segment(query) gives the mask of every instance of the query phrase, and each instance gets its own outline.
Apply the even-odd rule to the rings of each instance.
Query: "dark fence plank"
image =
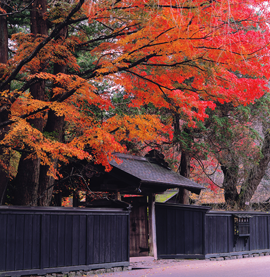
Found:
[[[121,227],[122,233],[121,247],[122,249],[122,258],[121,260],[129,261],[129,247],[126,247],[124,242],[126,241],[129,242],[129,221],[128,217],[124,216],[121,216],[122,220],[122,229]],[[127,230],[127,232],[124,232],[124,230]]]
[[[65,215],[59,215],[58,218],[58,223],[57,242],[57,266],[60,267],[65,265],[65,257],[66,253],[65,246],[66,233],[65,226],[65,219],[66,219]]]
[[[0,246],[1,244],[0,251],[0,271],[2,271],[6,270],[6,260],[7,242],[7,216],[9,215],[1,214],[0,215]]]
[[[185,254],[185,237],[186,237],[184,225],[185,219],[185,213],[183,210],[179,210],[177,214],[176,215],[175,223],[176,223],[175,227],[177,231],[177,234],[175,242],[176,253],[181,254]],[[166,225],[163,223],[164,224],[160,223],[162,224],[164,229]],[[166,253],[168,252],[164,252],[162,253]]]
[[[259,229],[258,231],[259,225],[259,218],[256,216],[257,217],[253,217],[254,221],[254,231],[255,229],[254,238],[254,248],[252,249],[259,249]]]
[[[24,245],[23,241],[24,235],[24,216],[16,216],[16,233],[14,238],[15,242],[15,270],[22,269],[24,268],[24,255],[22,255],[20,254],[24,252]],[[29,242],[29,246],[32,247],[32,242]]]
[[[111,238],[111,218],[109,216],[105,216],[106,227],[106,231],[104,240],[105,248],[104,259],[105,263],[110,261],[111,259],[111,242],[110,244]]]
[[[33,221],[32,238],[32,250],[34,254],[32,256],[32,267],[33,269],[37,269],[40,268],[40,250],[41,244],[40,246],[41,236],[41,215],[34,215],[33,217]]]
[[[116,225],[116,217],[115,215],[110,217],[111,225],[110,224],[111,228],[110,236],[111,246],[110,252],[111,260],[112,262],[116,262],[116,250],[117,246],[116,237],[117,237],[116,230],[117,232]],[[129,238],[128,239],[129,241]],[[128,249],[129,251],[129,248]]]
[[[216,253],[217,246],[216,245],[216,234],[217,230],[216,225],[216,218],[213,216],[206,217],[207,221],[207,239],[208,239],[207,243],[208,247],[208,252],[206,253]]]
[[[58,215],[56,215],[52,214],[51,216],[50,214],[50,220],[49,224],[50,228],[49,235],[49,252],[50,254],[49,267],[57,267],[58,265],[58,239],[60,236],[58,222]]]
[[[122,234],[122,218],[117,216],[116,221],[117,222],[116,229],[117,230],[116,241],[118,247],[116,249],[116,262],[120,261],[122,258],[122,247],[119,246],[121,246]]]
[[[258,228],[259,234],[258,236],[260,237],[259,242],[259,249],[267,249],[268,245],[268,240],[267,235],[268,229],[267,222],[267,218],[266,216],[262,216],[258,218],[259,220],[259,226]]]
[[[193,221],[194,219],[193,214],[191,211],[187,210],[188,211],[185,211],[184,225],[185,235],[185,254],[194,254],[194,243],[193,239],[194,235],[194,230],[193,226],[194,222]]]
[[[40,268],[48,268],[50,264],[50,215],[46,214],[43,214],[39,216],[41,216],[41,220],[40,235],[41,236],[40,243]]]
[[[98,224],[94,221],[95,216],[91,215],[88,215],[87,218],[87,235],[86,233],[87,239],[87,250],[86,263],[89,264],[94,263],[98,263],[98,258],[95,262],[94,255],[95,251],[97,251],[96,255],[97,254],[99,250],[99,248],[95,248],[95,243],[98,244],[98,240],[96,243],[95,240],[97,239],[95,234],[99,232],[99,228],[94,232],[95,228],[100,227],[98,226],[94,226]]]
[[[65,260],[64,262],[65,266],[71,266],[72,264],[72,250],[73,228],[73,220],[74,216],[72,215],[65,215],[65,226],[64,224],[65,232],[65,242],[64,240],[65,246]]]
[[[106,225],[106,220],[105,216],[100,216],[100,239],[99,237],[100,243],[100,250],[99,263],[104,263],[105,261],[105,250],[106,252],[105,242],[107,230]]]
[[[252,217],[254,218],[250,218],[250,235],[249,242],[250,250],[252,249],[256,249],[256,218]]]
[[[233,218],[234,217],[230,216],[228,217],[227,218],[227,222],[228,226],[227,224],[228,241],[228,247],[226,252],[233,252],[234,244],[234,225]]]
[[[79,230],[79,217],[72,216],[72,224],[71,229],[72,227],[71,247],[71,265],[75,265],[79,263],[79,242],[78,238]]]
[[[157,232],[156,234],[158,245],[157,249],[157,253],[158,255],[162,254],[167,253],[166,242],[167,233],[165,232],[167,231],[166,224],[167,226],[166,217],[167,213],[166,209],[163,208],[157,205],[156,206],[156,228]]]
[[[194,219],[193,231],[193,239],[194,245],[193,254],[203,254],[203,242],[204,238],[203,233],[204,233],[203,228],[203,214],[202,212],[198,213],[193,212]],[[201,232],[196,231],[198,230],[201,230]]]
[[[210,238],[212,237],[212,233],[213,229],[209,227],[213,225],[212,224],[213,217],[209,216],[206,216],[205,221],[206,221],[205,224],[205,253],[213,253],[212,247],[212,243],[210,243]]]
[[[24,254],[23,253],[24,261],[24,265],[23,269],[31,269],[32,265],[33,247],[32,249],[33,243],[32,239],[33,235],[33,231],[32,233],[33,227],[33,216],[32,214],[28,214],[24,216],[25,220],[24,229],[23,227],[24,233],[24,238],[23,242],[24,248],[23,250]]]
[[[227,250],[228,241],[227,226],[227,217],[218,217],[220,218],[215,218],[217,219],[216,226],[216,247],[217,245],[216,252],[219,253],[226,252]]]
[[[94,230],[93,239],[94,240],[93,242],[94,256],[93,263],[99,263],[100,261],[100,217],[95,216],[94,218],[94,222],[93,226]]]
[[[88,252],[88,251],[92,251],[93,253],[93,223],[89,225],[88,224],[87,218],[91,216],[90,215],[86,216],[87,215],[81,215],[79,216],[80,220],[79,241],[79,265],[90,264],[88,263],[92,264],[93,262],[93,257],[91,258],[87,258]],[[91,226],[91,228],[88,227]],[[89,243],[92,242],[92,244]]]
[[[176,253],[175,242],[175,235],[176,229],[175,231],[176,223],[175,225],[176,219],[176,213],[175,209],[169,209],[171,210],[167,210],[167,225],[166,223],[167,231],[167,235],[166,239],[167,251],[168,253],[172,253],[174,254]],[[168,227],[169,225],[169,229]]]
[[[16,235],[16,215],[14,214],[9,214],[7,220],[7,233],[6,238],[7,242],[6,249],[6,270],[14,270],[15,266],[15,248],[16,242],[14,239]]]
[[[79,263],[79,241],[80,223],[80,217],[76,216],[73,216],[72,219],[72,234],[71,243],[72,241],[71,250],[71,264],[72,266],[80,264]]]

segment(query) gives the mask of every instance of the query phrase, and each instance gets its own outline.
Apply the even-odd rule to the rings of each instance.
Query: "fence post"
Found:
[[[149,197],[149,245],[150,250],[149,252],[150,256],[153,256],[156,261],[157,258],[157,252],[156,233],[156,224],[155,205],[155,194],[150,194]]]
[[[206,249],[208,244],[206,233],[206,212],[203,212],[203,225],[202,223],[203,227],[202,225],[203,229],[202,231],[203,235],[202,236],[203,240],[202,245],[202,253],[204,256],[204,258],[207,253],[208,249]]]

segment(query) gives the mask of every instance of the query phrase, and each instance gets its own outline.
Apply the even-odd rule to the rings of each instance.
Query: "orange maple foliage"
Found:
[[[57,6],[51,6],[46,15],[52,26],[48,36],[41,35],[35,36],[29,33],[17,33],[12,36],[15,53],[8,63],[0,65],[1,74],[1,104],[9,103],[11,113],[9,121],[0,123],[0,128],[10,124],[10,129],[0,144],[6,148],[26,149],[32,152],[32,157],[39,157],[43,164],[51,165],[52,173],[56,178],[56,173],[53,169],[52,159],[56,158],[60,161],[68,162],[68,157],[74,156],[80,159],[88,159],[102,164],[109,170],[108,159],[112,158],[114,152],[125,151],[122,141],[159,141],[172,139],[172,131],[170,126],[164,126],[157,116],[144,114],[134,115],[110,115],[109,110],[114,108],[112,101],[112,91],[103,91],[99,88],[106,82],[112,87],[120,86],[130,100],[129,107],[140,107],[150,103],[159,108],[166,108],[181,115],[181,119],[195,127],[197,120],[203,120],[207,117],[206,108],[214,109],[217,102],[223,103],[230,102],[234,105],[251,103],[268,91],[267,82],[270,76],[269,64],[269,46],[270,40],[268,22],[269,12],[265,1],[258,0],[246,1],[239,0],[221,1],[148,0],[144,1],[130,0],[105,0],[99,1],[81,0],[73,4],[66,3],[61,9]],[[59,142],[29,124],[28,118],[43,117],[46,123],[47,110],[52,110],[59,116],[64,116],[69,134],[69,139],[65,142]],[[33,99],[28,90],[33,83],[45,81],[47,97],[43,100]],[[81,67],[78,60],[78,53],[83,53],[84,57],[95,57],[95,61],[86,68]],[[98,118],[94,111],[90,114],[84,106],[94,106],[103,111],[105,115],[102,119]],[[53,63],[67,66],[67,72],[54,74],[52,68]],[[16,90],[5,91],[6,85],[15,83],[15,79],[19,80],[21,87]],[[55,38],[58,34],[65,26],[70,29],[70,36]],[[92,34],[86,31],[83,25],[92,28]],[[84,152],[86,146],[91,148],[92,153]]]

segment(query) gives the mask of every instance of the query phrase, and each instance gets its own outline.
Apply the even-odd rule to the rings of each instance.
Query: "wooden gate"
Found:
[[[132,257],[143,256],[148,256],[149,251],[148,238],[148,229],[147,206],[147,197],[136,197],[132,198],[128,198],[130,199],[125,198],[125,202],[126,201],[132,204],[132,209],[130,215],[130,256]]]

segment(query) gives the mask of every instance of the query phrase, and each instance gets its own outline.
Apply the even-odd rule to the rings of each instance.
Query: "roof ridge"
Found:
[[[136,156],[129,154],[119,153],[115,153],[113,154],[119,158],[129,159],[132,160],[147,161],[148,161],[147,158],[140,156]]]

